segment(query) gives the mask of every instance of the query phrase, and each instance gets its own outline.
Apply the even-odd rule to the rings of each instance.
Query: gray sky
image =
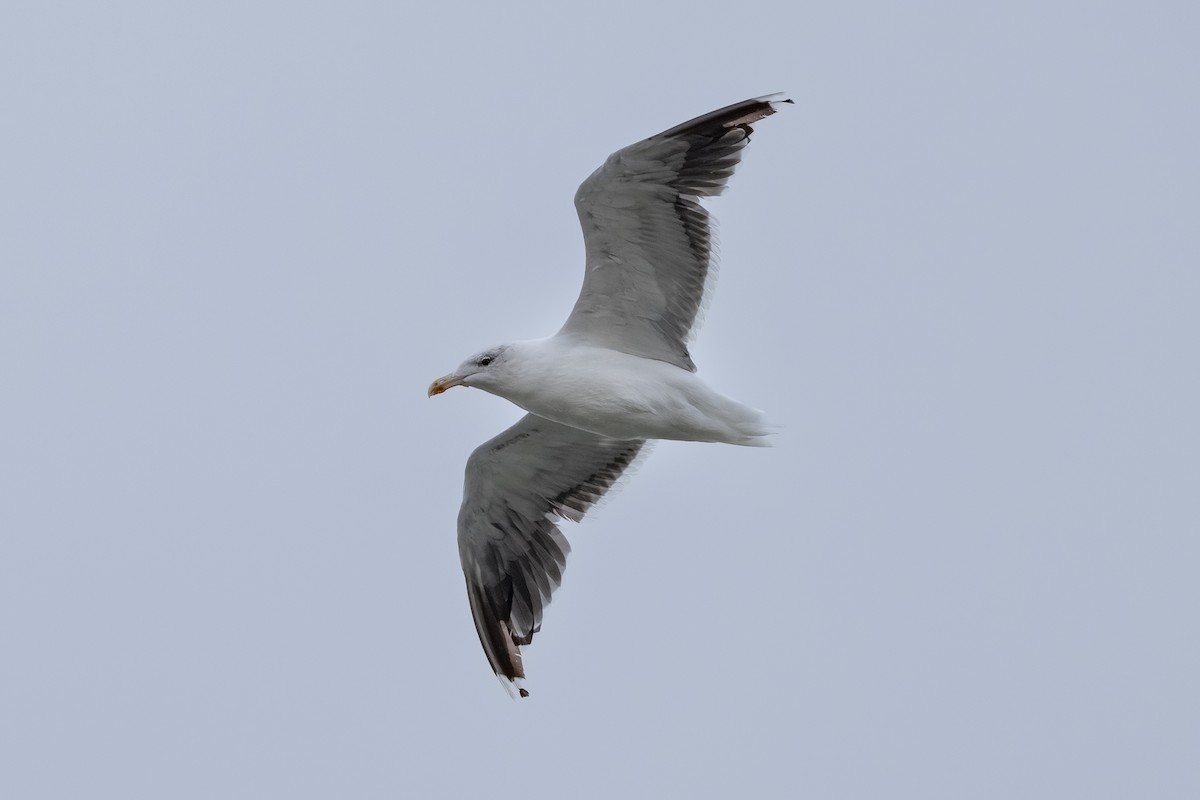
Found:
[[[1169,798],[1200,797],[1200,603],[1199,558],[1200,113],[1196,101],[1200,15],[1193,3],[830,4],[825,10],[780,4],[606,3],[579,9],[422,3],[57,5],[13,2],[0,11],[0,487],[0,796],[8,798],[661,797]],[[593,519],[566,529],[575,548],[565,581],[527,658],[531,699],[513,703],[493,678],[473,632],[457,559],[455,522],[466,455],[521,413],[497,398],[464,389],[428,401],[426,385],[487,344],[553,333],[575,300],[583,252],[571,200],[576,185],[612,150],[729,102],[786,90],[797,104],[762,123],[728,194],[710,205],[722,223],[722,276],[693,354],[709,382],[785,426],[772,450],[665,442]]]

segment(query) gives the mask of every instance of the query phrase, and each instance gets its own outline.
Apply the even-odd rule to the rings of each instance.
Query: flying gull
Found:
[[[574,199],[587,247],[583,290],[563,327],[551,337],[496,346],[473,356],[429,387],[429,397],[455,386],[472,386],[507,399],[530,413],[510,428],[477,448],[468,459],[458,525],[459,552],[475,627],[492,668],[505,684],[526,697],[521,649],[540,628],[544,610],[561,581],[569,546],[555,519],[578,521],[636,459],[648,439],[666,439],[764,446],[770,431],[762,413],[715,392],[699,379],[687,346],[715,270],[710,217],[698,200],[722,193],[756,124],[789,100],[774,95],[745,101],[714,111],[615,152],[579,188]]]

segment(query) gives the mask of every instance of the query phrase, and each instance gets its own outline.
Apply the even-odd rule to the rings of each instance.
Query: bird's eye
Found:
[[[489,366],[493,362],[493,358],[490,356],[485,356],[479,360],[478,365],[484,367]]]

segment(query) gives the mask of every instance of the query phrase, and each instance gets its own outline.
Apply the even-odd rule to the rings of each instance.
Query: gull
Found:
[[[492,669],[508,689],[527,697],[522,650],[540,629],[544,611],[561,580],[570,546],[555,521],[579,521],[640,455],[648,440],[663,439],[765,446],[771,430],[762,413],[714,391],[699,378],[687,346],[715,273],[711,219],[699,199],[722,194],[750,139],[752,124],[774,113],[779,104],[793,102],[771,94],[721,108],[615,152],[580,185],[574,200],[585,240],[585,274],[581,292],[563,327],[551,337],[495,346],[472,356],[428,388],[430,398],[456,386],[474,387],[509,400],[529,413],[510,428],[477,448],[468,459],[458,523],[459,553],[475,628]]]

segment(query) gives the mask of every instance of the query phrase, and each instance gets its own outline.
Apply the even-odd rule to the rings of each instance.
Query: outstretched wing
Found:
[[[586,244],[585,278],[580,296],[560,333],[634,355],[658,359],[695,372],[686,344],[714,271],[711,220],[698,199],[721,194],[731,176],[752,133],[751,124],[774,113],[777,105],[791,100],[774,100],[771,95],[738,103],[704,115],[616,152],[579,187],[575,201]]]
[[[474,622],[484,650],[495,673],[526,695],[520,646],[529,643],[540,628],[543,612],[560,583],[570,545],[554,522],[555,517],[579,521],[631,463],[645,444],[641,440],[612,440],[530,414],[475,450],[467,462],[463,500],[458,519],[459,550]]]

